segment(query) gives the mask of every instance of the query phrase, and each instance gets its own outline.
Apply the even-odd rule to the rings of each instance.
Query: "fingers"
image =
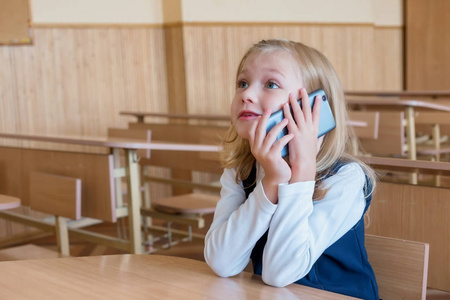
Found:
[[[293,116],[292,112],[295,114],[293,115],[299,115],[301,112],[299,106],[292,103],[297,102],[296,97],[291,92],[289,95],[289,101],[283,105],[283,111],[285,118],[289,121],[287,126],[288,130],[288,131],[292,132],[296,127],[296,123]],[[291,110],[292,107],[292,111]]]
[[[281,122],[277,124],[267,133],[267,126],[268,120],[271,114],[271,110],[267,109],[260,118],[256,124],[254,132],[250,135],[249,140],[250,145],[252,153],[256,156],[264,155],[274,151],[277,152],[281,152],[282,148],[291,140],[293,136],[284,137],[280,139],[281,142],[277,141],[277,138],[282,130],[289,122],[287,118],[284,118]]]
[[[309,121],[311,117],[311,105],[309,97],[307,92],[305,88],[302,88],[300,91],[302,107],[301,108],[302,111],[305,119],[307,121]]]
[[[312,119],[314,123],[318,128],[320,117],[320,112],[321,108],[322,100],[320,96],[316,96],[315,98],[314,105],[312,112]]]
[[[271,114],[271,110],[270,109],[266,109],[263,114],[260,118],[256,126],[254,136],[253,142],[254,144],[261,145],[264,140],[266,136],[266,132],[267,122]],[[249,142],[252,143],[252,141]]]

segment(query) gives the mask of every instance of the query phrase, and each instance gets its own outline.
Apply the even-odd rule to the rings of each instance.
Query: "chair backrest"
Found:
[[[426,243],[390,238],[366,234],[365,239],[365,244],[367,251],[369,260],[375,273],[379,289],[379,295],[381,299],[426,299],[428,267],[429,245]]]
[[[68,219],[77,220],[81,218],[81,179],[36,172],[30,173],[30,207],[34,210],[55,215],[55,226],[57,239],[58,249],[62,254],[67,256],[70,255],[67,223]]]
[[[30,175],[30,208],[42,212],[75,220],[81,219],[81,179],[69,177],[36,172],[32,172]]]
[[[356,122],[361,122],[365,124],[364,126],[352,126],[355,133],[360,140],[365,139],[377,139],[379,130],[379,117],[380,113],[377,111],[349,111],[349,116],[351,121]]]
[[[379,121],[378,138],[370,140],[368,139],[362,139],[360,142],[365,152],[378,156],[404,156],[406,152],[405,141],[405,128],[404,111],[379,111]]]

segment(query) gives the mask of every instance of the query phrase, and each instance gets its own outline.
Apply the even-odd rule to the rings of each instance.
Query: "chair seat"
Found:
[[[165,198],[158,201],[153,201],[153,208],[158,211],[171,214],[198,214],[202,215],[205,214],[214,213],[217,203],[221,197],[214,195],[198,193],[193,193],[189,194]]]
[[[21,202],[19,198],[14,197],[0,194],[0,210],[3,210],[16,208],[20,206]]]
[[[31,244],[26,244],[28,245],[24,245],[11,248],[8,248],[0,250],[0,261],[28,260],[33,259],[37,259],[58,258],[65,257],[64,255],[56,251],[52,251],[52,250]]]

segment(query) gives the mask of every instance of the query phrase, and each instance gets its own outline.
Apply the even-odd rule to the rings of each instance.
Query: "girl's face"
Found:
[[[299,91],[304,85],[302,77],[297,63],[289,53],[281,51],[270,51],[272,52],[254,54],[247,58],[237,79],[237,86],[234,98],[231,107],[231,120],[239,136],[245,139],[249,138],[251,132],[255,130],[255,126],[259,116],[261,116],[265,110],[270,108],[272,113],[282,108],[283,104],[288,102],[290,92],[300,98]]]

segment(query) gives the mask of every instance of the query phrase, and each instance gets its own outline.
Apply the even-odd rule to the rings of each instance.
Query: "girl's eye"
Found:
[[[246,88],[248,87],[248,83],[247,83],[244,81],[238,81],[237,83],[237,87],[240,88]]]
[[[269,81],[266,85],[267,88],[270,89],[278,89],[279,87],[275,82],[271,81]]]

